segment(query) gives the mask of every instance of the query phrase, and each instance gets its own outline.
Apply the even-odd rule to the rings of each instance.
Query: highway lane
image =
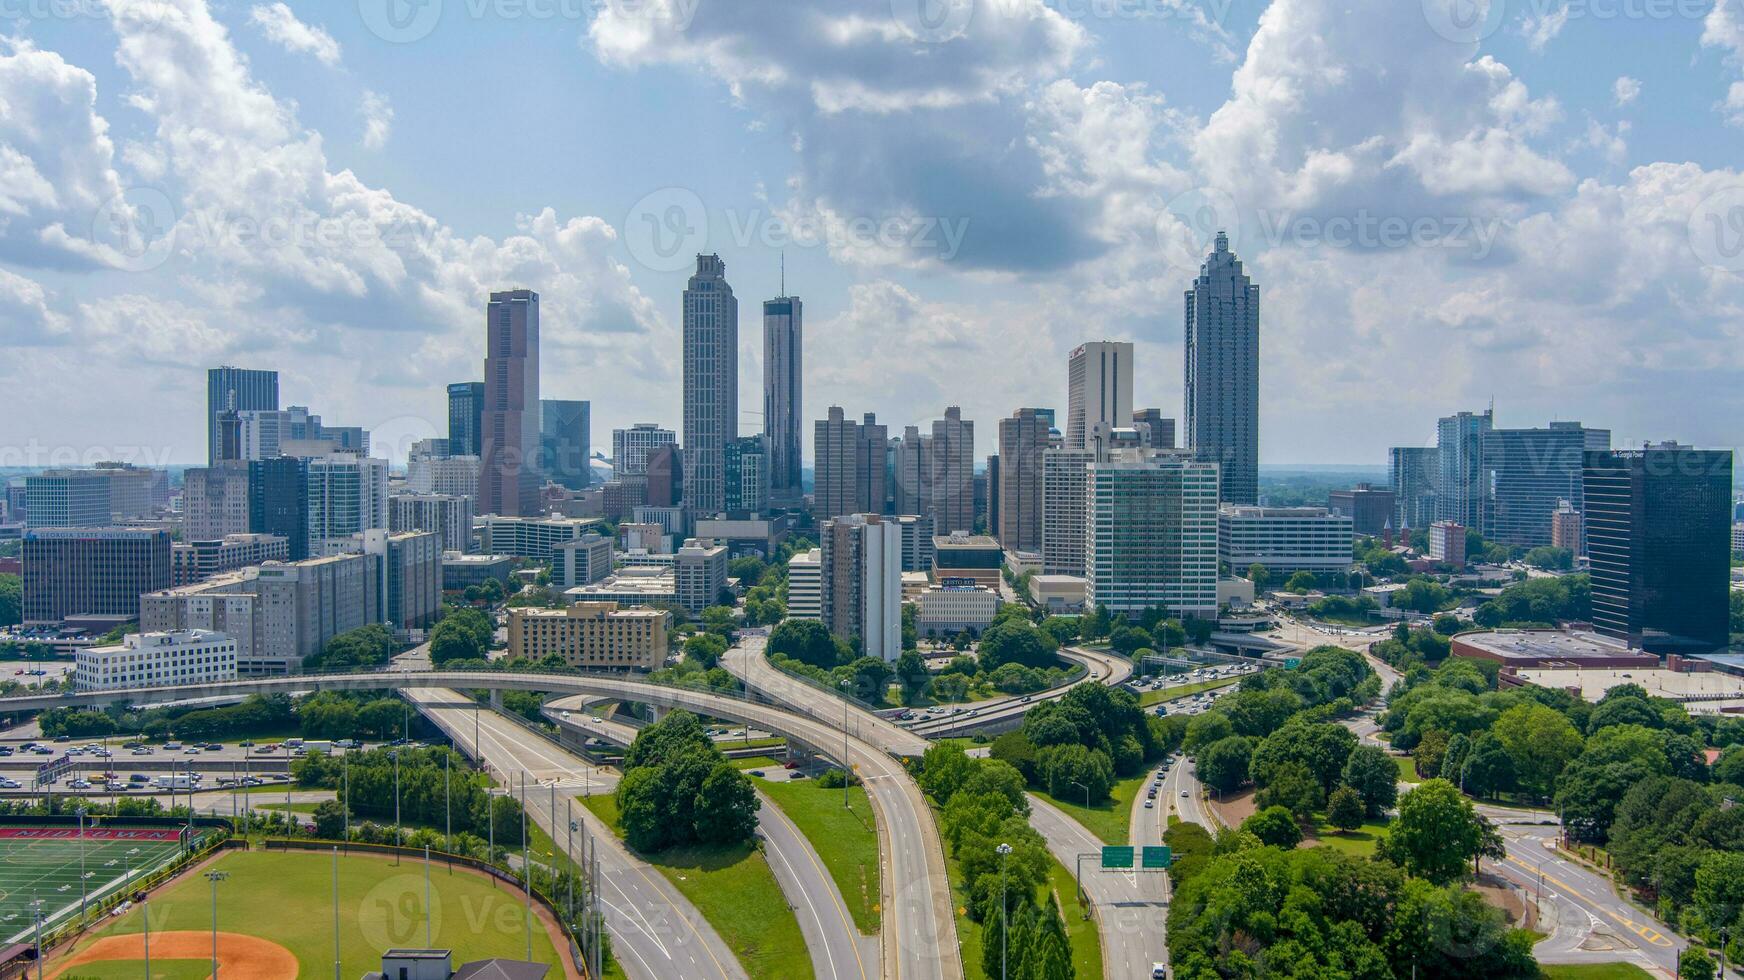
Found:
[[[1110,686],[1119,686],[1132,676],[1134,668],[1130,659],[1119,655],[1080,647],[1069,647],[1059,650],[1059,656],[1077,663],[1085,668],[1085,674],[1070,684],[1025,696],[1014,696],[991,699],[963,707],[974,710],[974,716],[956,715],[908,724],[909,730],[932,738],[940,738],[990,726],[1020,717],[1036,704],[1061,698],[1073,687],[1086,683],[1100,683]]]
[[[1102,949],[1104,976],[1122,978],[1149,977],[1154,963],[1166,962],[1167,875],[1163,872],[1103,871],[1099,869],[1101,841],[1089,832],[1084,826],[1035,794],[1029,794],[1030,824],[1046,841],[1050,853],[1073,874],[1082,869],[1081,887],[1094,907]]]
[[[824,732],[803,732],[811,747],[853,765],[878,812],[885,906],[883,960],[886,972],[901,978],[960,980],[963,974],[943,845],[933,815],[914,780],[892,756],[919,756],[929,744],[925,739],[788,676],[766,662],[762,636],[747,636],[723,657],[722,664],[755,691],[798,714]],[[792,720],[769,726],[802,735]]]
[[[587,808],[577,805],[572,810],[596,845],[600,863],[603,902],[614,955],[629,975],[640,980],[658,980],[678,976],[739,980],[748,976],[724,942],[700,914],[660,873],[632,855]],[[509,785],[511,773],[524,773],[538,785],[527,787],[527,813],[555,842],[568,839],[564,798],[615,788],[616,773],[595,767],[495,712],[480,709],[456,690],[422,689],[404,692],[464,751],[482,760]],[[552,813],[551,787],[557,787],[559,812]],[[473,742],[476,720],[478,743]]]

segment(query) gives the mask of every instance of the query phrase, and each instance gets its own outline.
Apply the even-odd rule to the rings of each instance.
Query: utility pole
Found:
[[[1007,843],[1001,843],[995,848],[1001,859],[1001,980],[1007,979],[1008,919],[1008,908],[1006,888],[1006,865],[1008,856],[1014,849]]]
[[[42,907],[43,903],[41,899],[34,899],[31,903],[31,907],[34,925],[37,966],[37,980],[43,980],[44,954],[42,939]]]
[[[452,856],[453,852],[450,787],[450,768],[451,752],[444,752],[444,800],[445,822],[445,848]],[[452,873],[452,859],[449,863],[450,873]]]
[[[85,836],[85,820],[88,811],[83,805],[76,810],[79,822],[80,881],[81,893],[80,916],[80,922],[83,923],[87,909],[86,853]]]
[[[340,923],[339,904],[339,848],[334,846],[332,856],[332,881],[334,941],[334,954],[335,980],[342,980]]]
[[[432,917],[431,902],[429,847],[427,843],[424,848],[424,883],[425,887],[424,908],[426,923],[426,948],[432,948]]]
[[[399,849],[401,842],[400,776],[399,765],[399,752],[395,751],[390,754],[394,764],[395,794],[395,862],[396,868],[400,863]]]
[[[218,891],[217,886],[219,882],[230,877],[228,872],[214,870],[206,873],[206,877],[211,884],[212,920],[212,977],[216,980],[219,972],[218,943],[218,910],[217,899]]]
[[[524,769],[521,774],[521,829],[523,840],[523,869],[525,889],[526,960],[532,961],[532,950],[531,929],[532,921],[531,898],[532,873],[530,861],[530,846],[527,828],[526,773]]]

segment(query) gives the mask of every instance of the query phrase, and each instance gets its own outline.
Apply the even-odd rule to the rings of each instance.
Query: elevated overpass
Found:
[[[1120,685],[1130,678],[1134,670],[1131,660],[1120,655],[1083,647],[1066,647],[1059,650],[1058,655],[1083,667],[1085,672],[1079,679],[1067,685],[1030,695],[1005,697],[964,706],[965,713],[907,725],[909,731],[933,739],[966,735],[977,732],[997,734],[1018,728],[1028,710],[1035,705],[1062,698],[1072,687],[1087,683],[1099,683],[1111,687]]]

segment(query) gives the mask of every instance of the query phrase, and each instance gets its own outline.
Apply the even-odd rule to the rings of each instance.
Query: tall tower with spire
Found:
[[[725,278],[724,263],[718,254],[698,254],[695,274],[690,278],[683,296],[683,421],[682,444],[685,483],[684,504],[692,514],[712,516],[725,510],[725,445],[738,437],[738,309],[733,292]]]
[[[802,497],[803,339],[803,305],[800,298],[786,294],[783,257],[782,270],[782,295],[763,303],[764,371],[763,414],[770,466],[769,495],[771,503],[779,507],[797,507]]]
[[[1259,288],[1244,272],[1241,260],[1230,250],[1227,234],[1220,231],[1198,277],[1184,295],[1184,426],[1188,448],[1201,460],[1220,463],[1221,500],[1226,503],[1255,504],[1258,500],[1259,392],[1259,339],[1260,307]]]

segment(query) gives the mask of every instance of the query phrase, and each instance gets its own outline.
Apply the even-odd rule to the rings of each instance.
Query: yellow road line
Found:
[[[1670,948],[1674,943],[1652,927],[1634,921],[1626,916],[1620,915],[1605,907],[1576,888],[1510,855],[1506,860],[1533,875],[1538,875],[1561,890],[1579,898],[1609,917],[1615,920],[1653,945]]]

